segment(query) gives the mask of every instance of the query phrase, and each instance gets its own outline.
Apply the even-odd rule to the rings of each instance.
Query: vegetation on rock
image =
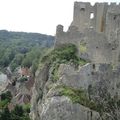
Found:
[[[80,89],[75,89],[71,87],[65,86],[59,86],[56,88],[60,90],[59,95],[63,95],[66,96],[71,99],[73,103],[78,103],[85,106],[91,108],[89,109],[97,110],[97,106],[98,107],[96,103],[95,102],[90,100],[87,94],[84,90]]]
[[[12,98],[11,92],[10,91],[6,91],[8,92],[3,93],[0,95],[1,99],[0,104],[0,109],[5,108],[10,102]]]
[[[21,79],[20,77],[18,81],[20,82],[24,82],[28,80],[29,79],[25,76],[22,76]]]
[[[15,110],[9,111],[8,107],[5,107],[0,113],[0,120],[30,120],[29,115],[29,111],[24,110],[22,106],[16,105],[14,109]]]
[[[46,56],[44,56],[41,62],[45,62],[49,64],[50,64],[50,65],[52,68],[52,73],[51,71],[52,76],[51,76],[53,81],[54,81],[58,80],[59,76],[58,73],[58,69],[60,64],[72,64],[76,67],[78,67],[78,65],[84,65],[88,62],[87,61],[78,57],[77,54],[78,51],[76,46],[72,44],[65,44],[55,49],[50,53]]]
[[[30,110],[30,104],[27,104],[23,106],[16,105],[13,110],[10,111],[8,108],[8,106],[12,98],[12,96],[10,92],[8,91],[6,92],[1,94],[0,109],[0,120],[30,120],[29,116]]]

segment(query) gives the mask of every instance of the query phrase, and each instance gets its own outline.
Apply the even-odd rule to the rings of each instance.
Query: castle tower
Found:
[[[108,36],[108,40],[111,41],[113,40],[114,34],[114,33],[118,31],[119,28],[120,30],[120,5],[116,5],[116,3],[111,3],[110,7],[109,5],[108,8],[106,15],[106,19],[105,30],[106,35]]]
[[[86,28],[90,29],[88,28],[92,28],[97,32],[104,32],[105,28],[105,26],[104,28],[105,24],[106,20],[105,20],[108,4],[106,3],[97,3],[93,6],[92,7],[90,3],[82,2],[75,2],[74,5],[74,12],[72,25],[75,26],[77,26],[78,27],[80,32],[83,32]]]
[[[86,28],[89,28],[90,26],[90,15],[91,7],[90,3],[76,2],[74,4],[74,10],[73,21],[72,25],[78,27],[80,32],[84,32],[82,31]]]
[[[78,27],[80,32],[84,32],[85,29],[93,28],[96,32],[101,32],[105,33],[108,37],[109,40],[111,36],[111,33],[115,31],[119,28],[120,28],[120,5],[116,5],[115,3],[111,3],[109,6],[107,3],[96,3],[93,7],[90,3],[86,2],[75,2],[74,4],[74,8],[73,21],[71,25],[74,26]]]
[[[120,4],[118,5],[114,4],[116,3],[111,3],[109,6],[108,3],[97,3],[93,6],[88,2],[75,2],[74,5],[74,9],[73,20],[67,32],[64,31],[62,25],[58,25],[57,27],[56,34],[56,41],[55,46],[58,46],[63,44],[70,43],[75,44],[79,49],[79,53],[80,57],[90,60],[95,63],[103,63],[112,64],[117,66],[120,62]],[[84,52],[80,49],[83,49],[84,46]]]

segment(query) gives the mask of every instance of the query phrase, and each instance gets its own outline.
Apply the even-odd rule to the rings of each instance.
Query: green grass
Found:
[[[95,110],[99,112],[101,111],[102,107],[99,106],[101,105],[99,105],[93,101],[89,100],[89,99],[86,92],[84,90],[80,89],[75,89],[71,87],[63,86],[56,86],[58,87],[56,88],[60,90],[59,95],[62,96],[68,96],[66,97],[70,98],[70,100],[74,103],[78,103],[89,108],[93,110]]]

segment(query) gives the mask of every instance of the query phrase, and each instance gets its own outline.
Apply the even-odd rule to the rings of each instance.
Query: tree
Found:
[[[39,59],[35,59],[32,63],[32,72],[35,77],[35,73],[38,67],[39,61]]]
[[[7,106],[6,109],[5,107],[2,113],[1,112],[0,120],[12,120],[11,117],[10,111],[9,110]]]
[[[16,105],[13,111],[14,114],[18,116],[23,116],[24,115],[24,111],[22,107],[23,106]]]
[[[1,100],[8,100],[10,102],[12,98],[11,92],[9,91],[6,92],[1,94]]]

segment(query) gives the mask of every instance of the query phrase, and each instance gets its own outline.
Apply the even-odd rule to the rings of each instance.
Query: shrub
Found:
[[[5,100],[1,100],[0,103],[0,109],[7,107],[7,106],[9,102],[6,98]]]
[[[75,45],[71,44],[66,44],[61,47],[59,47],[55,49],[48,55],[43,57],[42,62],[50,61],[48,62],[52,63],[57,60],[60,61],[65,60],[66,61],[70,61],[72,59],[76,59],[77,57],[76,58],[77,49]]]
[[[22,76],[19,80],[20,82],[24,82],[28,80],[29,79],[25,76]]]
[[[77,49],[75,45],[71,44],[65,44],[61,47],[59,47],[55,49],[49,54],[46,56],[45,55],[41,61],[42,63],[46,63],[50,64],[51,67],[52,65],[52,72],[51,72],[53,81],[55,81],[59,79],[58,70],[60,64],[65,63],[72,63],[76,66],[74,67],[78,67],[78,65],[85,65],[87,62],[86,61],[82,59],[77,56]]]
[[[24,105],[23,106],[23,110],[28,113],[30,113],[30,104],[29,103]]]
[[[11,101],[12,97],[11,92],[10,91],[6,91],[6,92],[1,94],[0,97],[1,95],[0,108],[4,108],[7,107],[8,103]]]
[[[2,110],[0,112],[0,120],[30,120],[29,115],[29,113],[25,110],[24,110],[23,106],[16,105],[14,109],[11,111],[9,111],[8,107],[2,108]]]
[[[52,66],[52,69],[51,76],[52,74],[51,78],[53,81],[57,81],[59,78],[59,74],[58,73],[59,65],[61,64],[56,63]]]
[[[8,91],[6,92],[1,94],[1,100],[6,100],[6,98],[9,102],[12,98],[12,96],[10,91]]]

